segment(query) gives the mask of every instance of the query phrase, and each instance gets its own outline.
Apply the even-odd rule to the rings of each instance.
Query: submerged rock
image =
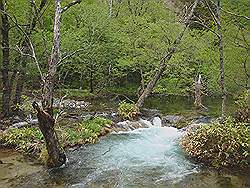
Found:
[[[129,131],[141,128],[147,128],[151,126],[152,126],[151,122],[150,122],[146,120],[141,119],[138,121],[131,121],[127,120],[125,121],[119,122],[115,124],[111,127],[112,132]]]

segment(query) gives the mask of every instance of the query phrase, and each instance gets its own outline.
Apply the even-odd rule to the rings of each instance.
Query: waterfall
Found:
[[[162,126],[162,122],[160,117],[154,117],[152,122],[154,126],[161,127]]]

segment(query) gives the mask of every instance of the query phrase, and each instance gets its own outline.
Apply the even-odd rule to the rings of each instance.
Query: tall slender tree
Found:
[[[222,102],[221,109],[222,117],[226,116],[225,115],[226,101],[226,96],[225,79],[225,72],[224,57],[224,53],[223,36],[222,30],[221,17],[221,1],[219,0],[217,0],[217,4],[216,8],[217,12],[217,24],[218,32],[219,44],[220,62],[220,83],[222,95]]]
[[[4,117],[8,117],[10,114],[10,101],[11,95],[10,84],[9,75],[10,57],[9,38],[9,22],[6,7],[6,0],[0,0],[1,20],[1,27],[2,43],[1,41],[2,47],[2,53],[3,57],[2,64],[2,76],[3,88],[2,103],[3,101],[2,108]]]
[[[154,75],[151,79],[147,85],[147,86],[143,92],[140,96],[136,104],[137,108],[141,108],[143,105],[145,100],[149,95],[151,93],[157,82],[160,78],[161,76],[164,72],[168,65],[167,63],[171,60],[172,56],[176,53],[177,49],[181,42],[186,30],[188,29],[191,23],[191,20],[194,14],[194,12],[196,8],[200,1],[201,0],[195,0],[191,10],[190,13],[186,16],[184,20],[185,26],[183,30],[178,36],[175,40],[172,45],[165,54],[165,55],[161,60],[159,66],[156,71]]]
[[[42,79],[42,108],[39,107],[38,103],[34,102],[33,105],[34,109],[37,111],[37,115],[39,123],[39,127],[45,139],[49,158],[48,162],[48,166],[53,167],[58,167],[66,162],[66,156],[64,151],[61,147],[55,131],[55,120],[53,116],[53,95],[55,82],[57,71],[57,66],[60,60],[60,39],[61,23],[61,19],[62,13],[68,9],[72,6],[81,2],[81,0],[76,0],[72,2],[63,8],[61,6],[61,0],[54,0],[55,5],[55,9],[53,39],[53,44],[52,48],[51,55],[48,61],[48,71],[46,77]]]

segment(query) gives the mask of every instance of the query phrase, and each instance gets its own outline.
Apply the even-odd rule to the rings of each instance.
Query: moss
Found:
[[[216,123],[204,125],[194,131],[189,132],[182,138],[181,143],[183,148],[189,156],[193,157],[199,161],[210,165],[217,168],[238,166],[236,167],[244,167],[248,164],[247,159],[249,152],[248,142],[249,140],[249,127],[246,126],[246,124],[234,122],[230,117],[224,124]]]
[[[46,161],[47,155],[44,138],[39,128],[33,127],[28,128],[23,128],[19,129],[15,128],[0,133],[0,142],[4,146],[13,148],[27,155],[34,157],[38,157],[42,161]],[[60,126],[56,127],[56,131],[58,135],[61,145],[65,148],[86,143],[93,143],[97,142],[100,135],[103,127],[107,127],[111,125],[113,121],[99,117],[94,118],[86,120],[82,122],[73,124],[69,126],[69,125]]]

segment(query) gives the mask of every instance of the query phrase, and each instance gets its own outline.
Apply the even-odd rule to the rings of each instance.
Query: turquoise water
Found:
[[[166,127],[152,126],[149,128],[143,128],[128,132],[122,132],[110,135],[102,139],[96,144],[85,145],[73,151],[68,151],[67,154],[69,161],[65,167],[51,170],[42,170],[37,173],[30,174],[29,176],[20,177],[10,180],[10,187],[26,187],[31,188],[57,187],[80,188],[84,187],[103,188],[123,187],[126,188],[152,188],[156,187],[175,188],[248,188],[250,184],[247,176],[221,174],[217,172],[212,172],[204,169],[199,165],[186,158],[179,145],[179,139],[183,133],[175,128],[171,127]]]

